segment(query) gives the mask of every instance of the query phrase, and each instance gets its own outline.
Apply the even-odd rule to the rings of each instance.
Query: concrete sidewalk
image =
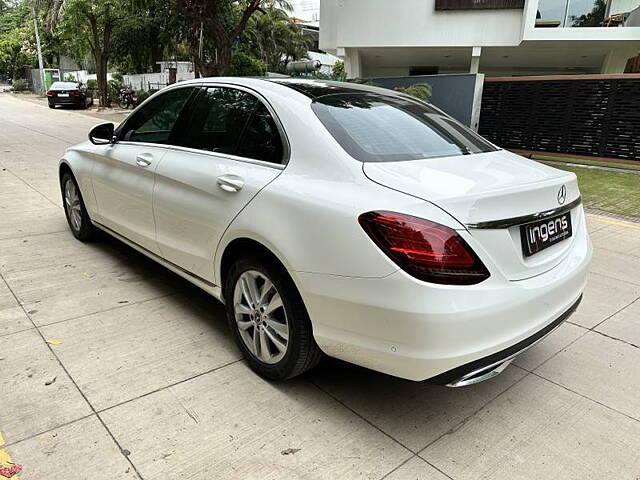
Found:
[[[404,381],[330,359],[306,376],[286,383],[270,383],[256,376],[245,365],[228,332],[222,305],[175,275],[111,238],[90,245],[77,242],[68,230],[62,209],[57,177],[57,163],[66,146],[84,140],[95,119],[74,112],[58,111],[0,94],[0,434],[0,461],[10,460],[23,466],[19,479],[274,479],[278,478],[469,479],[638,479],[640,470],[640,225],[599,216],[588,216],[596,253],[583,303],[570,321],[491,381],[458,390]]]

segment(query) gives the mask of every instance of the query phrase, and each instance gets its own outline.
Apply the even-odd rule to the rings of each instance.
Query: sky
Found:
[[[293,16],[304,20],[311,21],[318,21],[319,19],[320,0],[289,0],[294,8]]]

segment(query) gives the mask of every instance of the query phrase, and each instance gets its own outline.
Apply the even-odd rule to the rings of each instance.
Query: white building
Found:
[[[596,0],[321,0],[320,49],[344,58],[348,77],[380,77],[446,73],[478,72],[493,76],[605,73],[623,73],[628,59],[640,53],[640,0],[606,0],[606,10],[598,9]],[[574,27],[593,10],[598,26],[606,16],[622,13],[626,23],[617,27]]]
[[[313,23],[317,24],[319,22],[320,0],[291,0],[290,2],[293,9],[292,16],[302,20],[306,23]]]

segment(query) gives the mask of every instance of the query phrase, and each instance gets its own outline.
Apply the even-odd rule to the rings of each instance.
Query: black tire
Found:
[[[55,104],[48,104],[48,107],[51,109],[55,109]]]
[[[61,189],[63,205],[69,227],[75,238],[81,241],[85,242],[93,240],[96,238],[98,233],[96,227],[94,227],[89,216],[84,203],[81,192],[74,177],[69,171],[63,174],[61,181]],[[71,218],[70,210],[66,197],[67,182],[71,182],[75,187],[78,197],[79,202],[77,204],[80,209],[80,224],[78,229]]]
[[[274,380],[286,380],[297,376],[312,368],[320,362],[324,355],[313,338],[311,322],[303,301],[293,281],[285,269],[276,260],[264,255],[253,255],[238,259],[232,266],[227,274],[224,289],[225,304],[227,319],[235,340],[251,368],[261,376]],[[289,338],[286,352],[282,359],[273,364],[265,363],[259,359],[248,349],[240,335],[239,327],[236,321],[234,307],[234,290],[240,276],[247,271],[256,271],[267,277],[273,284],[281,298],[289,327]]]

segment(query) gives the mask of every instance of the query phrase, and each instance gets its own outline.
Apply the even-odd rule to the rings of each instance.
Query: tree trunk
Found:
[[[217,62],[208,62],[203,65],[203,69],[205,76],[209,77],[212,76],[223,76],[228,74],[231,61],[231,49],[222,47],[217,50]]]
[[[100,52],[95,52],[94,56],[96,64],[96,72],[98,91],[99,107],[106,107],[110,106],[108,94],[107,71],[107,61],[105,56]]]
[[[200,35],[201,23],[195,19],[192,21],[192,25],[190,39],[190,51],[192,59],[194,66],[194,74],[195,78],[201,78],[201,60],[199,57],[199,43]]]

